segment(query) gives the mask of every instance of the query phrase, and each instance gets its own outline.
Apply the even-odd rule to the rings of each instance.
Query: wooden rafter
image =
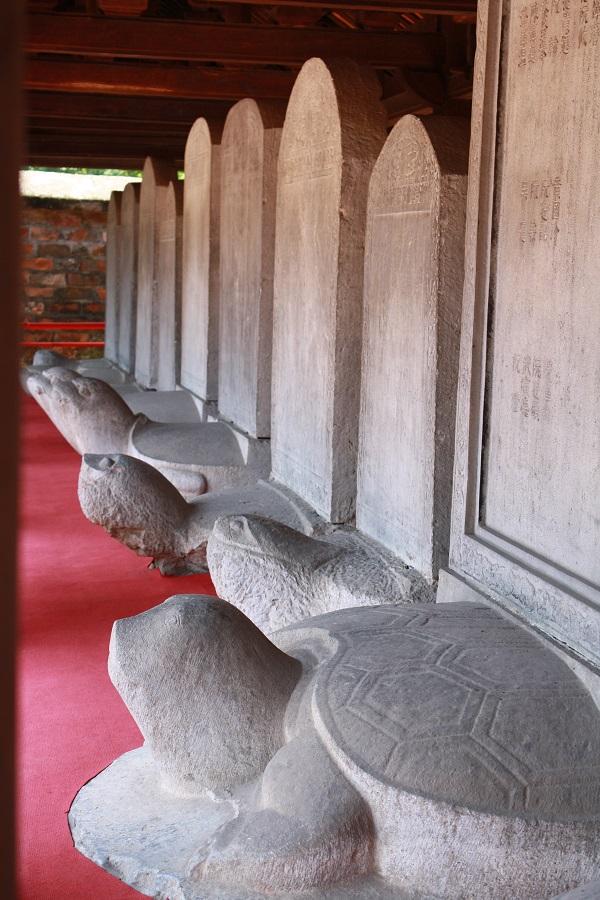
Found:
[[[166,126],[170,123],[180,123],[189,128],[198,117],[203,116],[208,119],[223,120],[231,105],[231,101],[208,100],[204,101],[157,98],[140,98],[94,95],[29,92],[26,97],[26,111],[30,119],[41,116],[50,117],[58,121],[73,120],[81,121],[92,120],[104,122],[108,130],[116,128],[122,129],[127,127],[128,123],[146,123]]]
[[[29,59],[26,64],[24,80],[26,88],[35,91],[53,91],[73,93],[87,93],[147,97],[172,97],[196,99],[224,99],[237,100],[247,96],[257,99],[288,99],[296,73],[273,70],[244,68],[224,69],[219,67],[159,66],[133,62],[124,64],[99,62]]]
[[[436,33],[349,31],[320,28],[288,28],[280,26],[257,26],[168,21],[98,17],[71,15],[29,15],[26,48],[29,53],[63,54],[104,58],[131,58],[155,60],[179,60],[264,65],[298,66],[311,56],[332,57],[348,57],[380,67],[398,66],[435,67],[443,59],[443,37]]]

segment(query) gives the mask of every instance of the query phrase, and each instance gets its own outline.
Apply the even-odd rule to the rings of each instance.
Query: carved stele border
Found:
[[[118,353],[119,304],[120,298],[120,259],[122,236],[121,214],[122,206],[122,191],[112,191],[110,197],[107,216],[106,263],[105,338],[104,356],[112,362],[117,362]]]
[[[536,164],[536,152],[541,160],[559,159],[564,173],[562,220],[555,229],[551,195],[548,208],[526,218],[527,227],[518,240],[545,242],[535,244],[542,257],[528,256],[539,269],[541,257],[554,264],[549,280],[563,277],[568,261],[552,256],[551,241],[558,240],[562,249],[590,237],[576,219],[586,175],[582,171],[589,147],[577,143],[577,135],[593,136],[591,123],[600,120],[597,83],[600,49],[600,23],[594,20],[591,3],[585,16],[586,0],[559,6],[549,0],[535,6],[527,0],[480,0],[478,7],[478,43],[474,87],[465,260],[465,277],[458,398],[453,503],[449,571],[441,573],[438,600],[464,599],[476,589],[595,665],[600,664],[600,589],[588,572],[583,578],[581,565],[571,568],[509,534],[524,530],[516,511],[505,535],[485,526],[485,472],[490,422],[498,441],[498,424],[489,413],[490,385],[507,370],[501,344],[492,364],[495,289],[504,274],[514,279],[515,268],[524,263],[505,255],[512,239],[502,238],[503,214],[514,203],[523,203],[525,172]],[[515,73],[523,65],[528,80],[527,97],[529,124],[520,134],[507,135],[512,90],[526,91]],[[572,485],[588,466],[591,492],[595,491],[597,460],[573,454]],[[509,181],[510,160],[524,159],[520,140],[534,145],[516,185]],[[530,281],[532,315],[537,316],[547,298],[532,273]],[[554,111],[557,124],[545,133],[535,125],[539,109]],[[583,304],[589,313],[589,355],[593,355],[594,332],[598,319],[593,306]],[[560,540],[550,531],[552,522],[533,522],[542,539],[547,527],[557,548]],[[529,419],[527,435],[552,434],[552,425],[533,429]],[[514,437],[515,420],[506,416],[507,441]],[[559,478],[547,490],[564,490]],[[592,572],[595,565],[589,553],[584,559]],[[581,326],[581,319],[574,316],[570,327]],[[541,65],[544,73],[543,91],[539,82]],[[582,536],[582,547],[590,543],[589,535]],[[564,343],[568,355],[574,341]],[[501,380],[496,382],[496,391],[503,388]],[[549,506],[549,494],[544,494],[544,503]],[[581,288],[575,299],[581,304]],[[503,243],[505,256],[498,254]]]
[[[143,170],[139,206],[137,305],[135,370],[135,378],[144,388],[156,388],[158,384],[159,298],[158,293],[158,225],[163,219],[169,183],[177,180],[177,170],[171,162],[147,156]]]
[[[157,279],[159,316],[158,337],[158,377],[157,386],[159,390],[174,390],[179,379],[181,332],[182,236],[183,208],[183,184],[179,181],[172,181],[168,187],[163,210],[163,217],[157,228],[158,242]]]
[[[277,163],[285,107],[278,103],[244,98],[228,111],[221,141],[219,352],[218,357],[218,406],[222,417],[230,420],[253,437],[269,437],[271,421],[271,374],[273,315],[273,280],[275,241],[275,214]]]
[[[133,373],[135,360],[137,304],[138,235],[140,183],[129,183],[124,189],[121,200],[121,245],[119,257],[118,360],[119,367],[129,373]]]
[[[202,117],[195,121],[189,133],[185,148],[184,167],[185,171],[183,216],[181,362],[181,384],[203,400],[216,402],[218,375],[219,254],[220,182],[220,134]]]

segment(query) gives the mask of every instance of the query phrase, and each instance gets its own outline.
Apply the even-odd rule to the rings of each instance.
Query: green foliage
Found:
[[[104,169],[94,168],[51,167],[36,167],[30,166],[25,169],[32,171],[38,171],[90,175],[110,175],[130,177],[141,177],[142,173],[141,170]]]

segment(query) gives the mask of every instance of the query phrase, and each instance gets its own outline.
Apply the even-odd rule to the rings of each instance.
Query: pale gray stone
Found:
[[[273,477],[300,495],[330,522],[349,522],[354,512],[360,376],[364,241],[369,176],[385,137],[385,113],[379,101],[380,87],[374,72],[349,61],[324,62],[315,58],[305,63],[293,87],[283,129],[278,167],[273,339],[273,418],[272,451]]]
[[[268,475],[270,464],[268,442],[252,441],[224,422],[203,422],[190,420],[169,423],[152,421],[142,414],[134,414],[123,398],[112,387],[100,380],[86,377],[66,368],[49,368],[40,373],[30,372],[27,382],[30,392],[65,438],[78,453],[127,453],[149,462],[158,469],[189,498],[206,492],[251,484]],[[143,402],[144,393],[127,394],[132,405],[150,410],[154,404]]]
[[[59,352],[48,349],[37,349],[33,355],[33,367],[46,368],[52,367],[69,366],[70,363],[75,363],[76,361],[67,359]]]
[[[120,256],[122,244],[122,234],[121,217],[122,191],[113,191],[110,197],[107,213],[106,238],[106,280],[104,354],[105,358],[114,363],[118,363],[118,339],[120,292]]]
[[[258,517],[238,515],[220,517],[215,523],[207,544],[207,560],[213,583],[220,597],[234,604],[267,633],[317,615],[347,607],[388,603],[407,603],[434,600],[434,593],[417,573],[379,545],[351,529],[340,529],[320,538],[310,537],[278,522]]]
[[[600,218],[597,214],[597,134],[599,41],[589,38],[590,21],[571,22],[568,9],[550,6],[537,17],[533,8],[510,0],[501,7],[486,0],[478,5],[478,50],[475,71],[462,333],[451,544],[449,566],[458,584],[467,583],[504,605],[596,666],[600,665],[600,527],[597,502],[600,495],[600,416],[598,404],[600,313],[596,295],[600,274],[600,256],[590,250],[600,241]]]
[[[580,886],[569,892],[561,895],[557,900],[598,900],[600,897],[600,879],[598,879],[585,885]]]
[[[317,898],[340,896],[438,898],[549,898],[600,877],[600,712],[586,689],[564,663],[535,637],[489,608],[471,603],[349,609],[318,617],[275,634],[270,645],[241,613],[219,599],[183,595],[115,626],[110,661],[119,690],[151,735],[143,749],[124,756],[79,791],[69,814],[76,847],[101,865],[154,896],[224,898],[308,895]],[[259,775],[240,785],[237,761],[247,742],[266,761]],[[188,772],[195,759],[206,789],[198,797],[180,796],[179,773]],[[219,769],[218,746],[235,760],[230,781]],[[214,788],[200,763],[204,755],[218,772]],[[170,720],[183,735],[179,746],[166,726]],[[177,772],[174,786],[162,776]],[[256,705],[255,684],[264,700]],[[284,675],[267,676],[271,666]],[[269,728],[275,719],[277,739]]]
[[[121,247],[119,259],[119,309],[118,332],[118,364],[123,371],[129,374],[134,373],[135,363],[137,300],[138,259],[140,184],[131,182],[124,189],[121,201]]]
[[[164,221],[169,184],[177,179],[177,173],[173,164],[164,160],[147,157],[143,169],[139,205],[137,304],[136,329],[135,378],[143,387],[156,388],[158,383],[159,335],[161,324],[161,306],[158,292],[159,226]]]
[[[217,399],[218,365],[218,332],[220,279],[219,266],[220,194],[220,135],[212,131],[206,119],[199,117],[191,128],[186,143],[184,161],[185,178],[184,184],[182,285],[181,368],[180,384],[205,401],[215,403]]]
[[[68,367],[59,366],[47,368],[40,372],[28,371],[27,384],[30,394],[46,413],[59,432],[78,453],[91,452],[103,452],[107,445],[118,451],[125,451],[128,445],[128,434],[136,419],[125,402],[110,385],[99,379],[82,376],[75,370]]]
[[[106,770],[93,779],[79,795],[69,814],[69,821],[78,849],[94,862],[144,894],[166,900],[263,900],[265,895],[240,884],[230,886],[190,880],[185,874],[187,862],[200,845],[209,841],[214,833],[233,817],[235,808],[231,801],[203,798],[184,799],[164,791],[156,765],[147,748],[143,747],[123,755]],[[288,900],[413,900],[414,896],[388,885],[378,876],[370,875],[339,885],[286,893]]]
[[[177,469],[167,469],[164,476],[154,465],[124,454],[84,454],[81,466],[78,493],[82,511],[90,521],[101,526],[111,535],[140,555],[154,558],[153,564],[165,574],[184,574],[207,571],[206,546],[213,525],[219,517],[235,511],[274,519],[309,534],[322,527],[322,522],[302,501],[270,482],[259,481],[246,487],[210,492],[186,501],[172,482]],[[209,483],[211,468],[204,464],[198,473],[197,481],[204,477]],[[219,434],[214,451],[222,453],[222,439]]]
[[[185,796],[225,790],[259,776],[284,742],[283,718],[290,697],[302,671],[300,663],[280,651],[238,610],[216,598],[179,595],[176,601],[114,624],[111,637],[108,669],[110,677],[136,722],[169,790]]]
[[[433,599],[435,592],[424,589],[423,580],[435,585],[440,561],[447,562],[450,513],[461,296],[468,130],[463,120],[431,117],[427,125],[408,115],[394,127],[374,167],[369,189],[365,267],[364,330],[356,522],[358,531],[340,536],[346,546],[335,549],[275,524],[236,519],[218,524],[208,555],[211,576],[221,596],[240,607],[262,627],[269,628],[269,621],[255,618],[263,597],[279,601],[274,609],[289,609],[290,621],[338,607],[344,595],[348,605],[388,602],[401,598]],[[304,458],[312,472],[315,466],[308,452]]]
[[[220,414],[254,437],[268,437],[270,433],[271,365],[274,243],[277,160],[283,115],[282,107],[245,98],[233,106],[227,116],[221,142],[220,267],[218,394]]]
[[[440,564],[446,564],[448,556],[463,272],[469,129],[467,120],[432,116],[421,119],[406,115],[395,125],[377,161],[370,181],[365,256],[364,323],[356,518],[357,529],[380,542],[431,581],[436,579]]]
[[[156,389],[170,391],[175,389],[179,380],[181,325],[182,232],[183,210],[183,185],[177,181],[172,181],[167,188],[162,217],[157,226],[157,284],[158,328],[157,345],[158,353]]]
[[[33,364],[25,367],[21,370],[21,382],[24,389],[28,393],[27,381],[30,374],[44,374],[47,369],[59,367],[71,370],[87,377],[97,378],[113,386],[115,390],[128,385],[127,375],[119,369],[113,362],[105,358],[69,358],[56,351],[48,349],[36,350],[33,356]]]
[[[143,413],[147,418],[157,422],[182,424],[187,423],[199,422],[203,420],[202,410],[191,393],[183,390],[167,391],[149,391],[141,390],[134,384],[117,387],[117,392],[125,401],[133,413]]]

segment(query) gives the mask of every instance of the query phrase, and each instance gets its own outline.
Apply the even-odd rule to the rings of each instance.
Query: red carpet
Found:
[[[208,576],[166,578],[146,568],[148,561],[137,557],[83,517],[79,507],[76,491],[80,458],[65,442],[33,400],[28,398],[23,405],[20,563],[19,720],[18,754],[19,758],[18,793],[19,897],[25,900],[123,900],[141,896],[89,862],[73,848],[66,813],[78,788],[123,752],[141,744],[141,736],[109,680],[106,667],[109,636],[113,619],[141,612],[175,593],[214,593]]]

